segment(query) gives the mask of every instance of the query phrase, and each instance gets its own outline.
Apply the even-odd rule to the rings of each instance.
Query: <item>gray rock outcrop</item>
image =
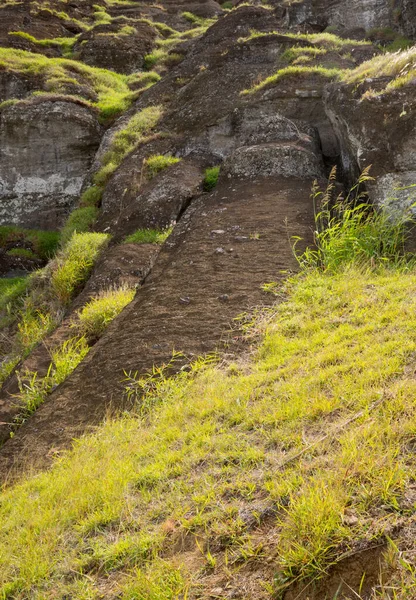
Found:
[[[76,103],[67,101],[44,101],[30,103],[24,102],[9,106],[0,111],[0,224],[16,224],[30,227],[55,228],[62,220],[78,199],[85,176],[100,142],[100,126],[95,115],[88,108]]]

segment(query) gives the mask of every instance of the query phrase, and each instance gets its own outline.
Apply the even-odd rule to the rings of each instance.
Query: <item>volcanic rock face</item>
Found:
[[[287,8],[286,17],[288,26],[313,26],[319,31],[328,26],[334,26],[340,30],[350,31],[357,30],[365,31],[375,28],[384,28],[394,26],[406,35],[414,35],[416,18],[416,6],[413,0],[302,0],[298,2],[291,2]]]
[[[143,69],[144,57],[151,52],[156,35],[154,30],[147,23],[138,23],[134,27],[128,26],[100,25],[80,36],[77,41],[74,50],[79,60],[89,65],[113,70],[120,73],[130,73]]]
[[[376,182],[368,184],[371,197],[373,201],[386,207],[395,214],[402,215],[414,204],[416,197],[413,185],[416,181],[416,103],[412,87],[399,89],[393,93],[383,93],[375,96],[365,95],[366,89],[378,84],[370,81],[359,87],[353,84],[335,85],[329,87],[326,96],[327,111],[339,139],[341,150],[341,159],[344,170],[352,182],[364,168],[371,166],[371,173]]]
[[[6,107],[0,113],[0,223],[16,223],[32,227],[55,228],[62,221],[64,216],[78,199],[85,176],[98,146],[100,138],[100,127],[96,118],[89,109],[73,102],[55,101],[47,101],[28,104],[24,103]]]

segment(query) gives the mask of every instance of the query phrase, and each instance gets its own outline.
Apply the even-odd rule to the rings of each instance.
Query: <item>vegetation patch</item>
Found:
[[[372,96],[377,96],[394,91],[414,82],[416,79],[416,45],[407,50],[379,55],[363,63],[353,70],[345,74],[345,82],[353,84],[358,84],[369,78],[392,77],[383,89],[371,93]]]
[[[332,169],[329,180],[329,184],[324,192],[315,182],[313,189],[313,198],[315,210],[315,247],[307,249],[298,259],[303,268],[313,268],[318,267],[328,271],[335,272],[346,264],[353,262],[358,265],[371,263],[373,266],[385,264],[400,266],[414,263],[412,256],[405,253],[406,223],[411,215],[404,215],[399,219],[394,220],[382,211],[376,211],[367,201],[364,184],[374,179],[369,175],[370,168],[365,169],[354,186],[346,197],[333,198],[336,176],[336,168]]]
[[[39,86],[39,90],[57,94],[74,93],[74,86],[79,96],[89,101],[99,110],[101,119],[106,121],[120,114],[129,107],[134,97],[134,93],[129,89],[127,76],[103,69],[92,67],[79,62],[63,58],[48,58],[42,55],[8,48],[0,48],[0,68],[9,71],[19,73],[36,81]]]
[[[153,155],[145,160],[145,166],[146,174],[149,179],[153,178],[156,175],[170,166],[177,164],[182,159],[166,155]]]
[[[46,39],[38,39],[31,35],[25,32],[21,31],[15,31],[13,32],[9,32],[9,35],[22,38],[28,41],[37,46],[44,47],[55,47],[60,49],[61,53],[64,58],[72,58],[73,54],[73,47],[77,41],[78,36],[69,37],[65,37]]]
[[[161,366],[142,379],[126,373],[126,392],[137,401],[137,412],[103,424],[94,435],[86,436],[50,470],[25,480],[2,493],[0,507],[1,593],[21,598],[49,594],[98,599],[97,586],[104,576],[111,576],[112,591],[124,600],[178,597],[211,594],[213,577],[239,589],[247,573],[276,598],[293,582],[308,584],[322,577],[342,558],[382,542],[411,516],[413,508],[407,492],[416,467],[413,446],[416,419],[414,366],[416,314],[416,275],[414,262],[402,259],[399,246],[389,246],[390,230],[383,229],[388,250],[375,261],[373,250],[363,255],[362,243],[371,222],[378,223],[378,215],[361,208],[355,212],[340,211],[327,225],[328,239],[318,239],[321,260],[310,263],[304,258],[305,271],[285,283],[285,300],[252,320],[246,334],[259,341],[257,350],[231,364],[219,364],[210,356],[192,363],[173,378]],[[389,548],[391,588],[408,598],[414,588],[413,537],[402,550],[399,530]],[[177,540],[186,545],[190,568],[171,554]],[[348,248],[339,254],[334,269],[328,261],[339,247]],[[356,252],[351,249],[350,238],[357,239]],[[267,519],[267,535],[262,535],[263,520]],[[329,216],[318,211],[317,222]]]
[[[63,306],[67,306],[81,286],[85,282],[89,275],[97,257],[109,240],[109,235],[101,233],[74,233],[67,243],[61,250],[57,256],[52,267],[51,280],[51,288],[55,296]]]
[[[94,205],[86,205],[74,210],[69,216],[61,232],[61,244],[64,246],[71,238],[74,232],[83,233],[89,231],[91,227],[95,222],[98,216],[98,208]],[[99,197],[94,186],[85,192],[87,200],[93,201],[91,200],[97,201],[98,197]],[[81,201],[85,201],[85,197],[83,194]],[[89,190],[93,190],[93,192],[89,192]]]
[[[326,32],[314,33],[308,34],[296,33],[298,34],[290,33],[287,37],[292,38],[295,42],[300,40],[305,41],[318,47],[328,50],[344,50],[348,47],[371,45],[371,42],[366,40],[357,40],[345,38],[342,38],[332,33]],[[282,32],[277,31],[267,32],[261,32],[253,30],[250,35],[244,38],[239,38],[239,43],[245,43],[258,38],[272,36],[282,36]]]
[[[102,168],[94,175],[94,182],[96,186],[103,187],[109,178],[122,162],[126,156],[146,140],[146,138],[154,128],[162,116],[163,111],[161,106],[150,106],[135,114],[127,123],[125,127],[114,134],[109,149],[102,158]]]
[[[27,372],[17,374],[19,386],[19,393],[15,395],[15,400],[22,409],[22,411],[16,419],[16,425],[20,425],[24,421],[39,408],[51,391],[58,385],[63,382],[88,353],[89,348],[84,337],[77,339],[69,339],[51,353],[51,361],[46,377],[39,378],[37,372]]]
[[[199,364],[174,379],[153,379],[153,392],[145,397],[140,418],[133,415],[102,425],[96,435],[86,437],[51,470],[3,492],[0,510],[0,543],[3,548],[0,580],[3,592],[12,589],[21,596],[51,591],[96,599],[95,584],[106,573],[122,598],[167,598],[203,588],[211,572],[224,579],[231,564],[240,568],[233,574],[235,586],[245,565],[262,578],[262,565],[273,555],[276,576],[271,581],[265,570],[263,584],[276,594],[278,588],[300,578],[322,576],[338,557],[379,539],[406,509],[406,484],[416,465],[408,441],[412,439],[416,415],[413,397],[416,382],[403,371],[416,348],[414,343],[416,280],[414,272],[402,273],[389,269],[375,273],[350,267],[334,276],[315,271],[287,283],[288,300],[270,312],[266,323],[256,322],[256,330],[264,339],[254,358],[228,367]],[[187,539],[188,548],[193,549],[191,573],[167,559],[163,549],[170,548],[177,536]],[[270,544],[241,514],[252,515],[256,525],[263,518],[258,509],[263,505],[276,515],[268,524]],[[397,567],[411,581],[404,553]],[[76,569],[79,574],[75,580],[68,575]]]
[[[328,50],[326,48],[322,48],[313,46],[295,46],[290,48],[283,53],[282,59],[287,61],[295,65],[300,62],[305,61],[305,59],[313,59],[323,55],[327,54]]]
[[[220,172],[220,166],[213,166],[215,167],[210,167],[205,170],[204,178],[203,183],[203,189],[208,192],[212,190],[216,187],[218,180]]]
[[[102,334],[110,322],[122,311],[125,306],[131,302],[135,294],[135,290],[124,286],[116,289],[111,289],[101,293],[100,295],[94,298],[89,302],[78,312],[73,326],[77,329],[81,336],[85,336],[89,343],[96,341]]]
[[[159,74],[153,71],[149,71],[147,72],[137,72],[132,74],[127,77],[127,83],[131,89],[138,89],[136,88],[144,89],[158,82],[161,78]]]
[[[331,80],[341,79],[343,71],[339,69],[333,68],[331,69],[319,66],[290,66],[279,70],[273,75],[268,77],[251,88],[243,90],[240,95],[246,95],[255,93],[262,90],[273,86],[284,79],[292,78],[297,79],[306,77],[315,76]]]
[[[184,11],[181,16],[191,23],[195,26],[207,28],[209,27],[217,21],[217,18],[205,18],[199,17],[196,15],[188,11]]]
[[[0,278],[0,315],[6,311],[10,313],[12,307],[21,296],[26,292],[27,286],[27,277],[15,277],[13,278]]]
[[[147,243],[156,244],[163,244],[166,239],[168,238],[172,231],[172,228],[168,228],[164,230],[152,229],[139,229],[125,238],[123,243],[130,243],[143,244]]]
[[[32,252],[34,256],[42,260],[47,260],[52,258],[58,246],[60,238],[60,232],[26,229],[16,226],[0,226],[0,248],[7,250],[14,250],[16,255],[16,250],[21,250],[25,249]]]

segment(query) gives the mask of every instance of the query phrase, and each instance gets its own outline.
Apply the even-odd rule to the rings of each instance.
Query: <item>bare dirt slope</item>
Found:
[[[102,419],[110,408],[120,408],[122,404],[124,371],[146,372],[153,365],[169,361],[173,350],[180,351],[189,357],[214,350],[219,346],[234,317],[250,308],[270,303],[273,297],[261,290],[262,284],[287,275],[287,270],[297,268],[288,237],[296,234],[310,240],[313,219],[310,200],[310,181],[291,178],[263,178],[253,181],[225,181],[211,194],[197,200],[184,216],[162,250],[153,270],[133,302],[111,326],[81,365],[0,451],[0,472],[4,478],[13,467],[47,463],[55,451],[67,447],[70,442]]]

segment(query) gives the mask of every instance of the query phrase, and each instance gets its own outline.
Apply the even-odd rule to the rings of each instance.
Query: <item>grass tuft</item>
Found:
[[[275,74],[268,77],[251,88],[243,90],[240,95],[254,94],[263,89],[271,87],[285,79],[292,78],[297,79],[305,77],[314,76],[322,77],[331,80],[340,80],[343,72],[339,69],[335,68],[328,68],[320,66],[291,66],[277,70]]]
[[[135,294],[135,290],[124,287],[116,289],[107,290],[87,303],[77,314],[74,324],[79,333],[87,339],[89,343],[93,342],[100,338],[103,333],[110,322],[122,311],[125,306],[131,302]]]
[[[164,230],[150,229],[139,229],[133,233],[129,235],[124,239],[124,243],[130,243],[143,244],[147,243],[158,244],[163,244],[164,242],[172,232],[172,227]]]
[[[39,91],[51,94],[75,94],[88,101],[93,97],[92,104],[100,111],[100,118],[104,122],[114,118],[126,110],[130,105],[134,97],[128,85],[128,76],[119,74],[108,70],[89,66],[80,62],[63,58],[49,58],[41,54],[6,48],[0,48],[0,69],[21,74],[35,82]]]
[[[92,205],[90,206],[84,206],[74,210],[69,216],[61,232],[61,245],[64,246],[68,243],[74,233],[83,233],[89,231],[91,227],[97,219],[98,215],[98,208]],[[98,195],[94,188],[94,192],[86,192],[88,200],[95,199]],[[81,202],[85,201],[84,194],[81,199]]]
[[[146,173],[147,177],[151,179],[160,172],[170,166],[177,164],[182,159],[166,155],[153,155],[145,160],[145,165]]]
[[[20,423],[26,419],[37,410],[49,394],[55,387],[63,382],[87,354],[89,349],[85,338],[81,338],[68,340],[51,352],[52,361],[45,377],[39,378],[36,372],[17,373],[19,388],[19,393],[15,397],[22,411],[16,421]]]
[[[0,226],[0,248],[9,249],[15,247],[20,249],[22,245],[28,247],[36,256],[42,260],[47,260],[52,258],[58,246],[60,238],[60,232],[26,229],[16,226]]]
[[[373,268],[386,264],[407,267],[413,259],[409,256],[405,256],[406,218],[405,216],[398,221],[393,219],[383,212],[375,210],[367,201],[367,196],[363,189],[363,185],[372,178],[369,174],[369,168],[364,170],[359,179],[346,198],[340,196],[333,201],[334,182],[336,178],[336,168],[331,173],[329,185],[323,192],[315,182],[312,194],[314,203],[316,228],[315,233],[315,248],[310,248],[297,258],[303,268],[320,268],[333,272],[344,268],[348,264],[364,265],[370,263]]]
[[[347,83],[356,84],[362,83],[365,79],[370,78],[391,77],[391,80],[387,83],[383,89],[373,93],[373,97],[387,93],[392,92],[414,82],[416,78],[416,45],[406,50],[390,53],[389,52],[375,57],[363,63],[353,70],[345,74],[344,78]]]
[[[51,288],[56,297],[62,305],[67,306],[88,277],[98,255],[109,241],[109,235],[100,233],[73,233],[72,236],[56,257],[51,276]]]
[[[206,169],[204,178],[203,183],[203,189],[208,192],[212,190],[216,187],[218,180],[220,172],[220,166],[215,166]]]
[[[96,186],[103,187],[111,175],[118,167],[127,155],[135,149],[139,144],[145,140],[162,116],[163,111],[161,106],[150,106],[135,114],[128,122],[124,128],[116,132],[111,141],[109,149],[102,159],[102,168],[94,175],[94,182]]]

